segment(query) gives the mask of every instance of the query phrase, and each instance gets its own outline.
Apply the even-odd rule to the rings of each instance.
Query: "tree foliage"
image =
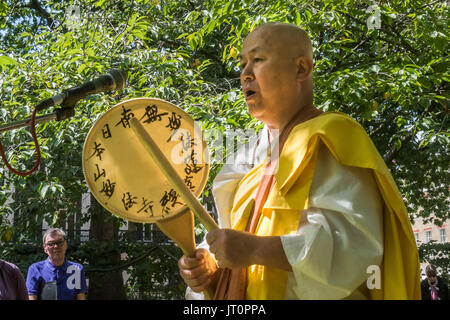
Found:
[[[324,111],[342,111],[352,116],[362,124],[385,159],[404,197],[412,222],[417,216],[441,226],[449,217],[449,119],[448,100],[449,65],[448,28],[449,8],[446,1],[431,1],[399,0],[378,2],[345,0],[295,1],[201,0],[131,0],[15,1],[7,0],[0,3],[0,122],[7,123],[29,117],[38,102],[118,66],[128,73],[128,87],[117,93],[93,95],[77,104],[74,117],[63,121],[54,121],[37,125],[37,134],[43,157],[40,171],[24,178],[9,174],[5,166],[0,166],[1,184],[0,232],[5,245],[2,250],[11,254],[25,242],[35,239],[44,220],[52,226],[71,218],[81,223],[90,219],[90,211],[80,217],[82,195],[88,192],[81,168],[81,156],[84,139],[94,123],[106,110],[123,100],[139,97],[153,97],[167,100],[184,109],[202,124],[203,129],[224,132],[237,129],[261,128],[262,124],[248,116],[240,87],[237,55],[247,34],[258,25],[272,20],[294,23],[305,29],[312,39],[314,50],[315,104]],[[1,138],[9,161],[15,167],[23,170],[31,168],[37,158],[29,130],[23,129],[5,132]],[[133,268],[130,284],[147,283],[146,288],[140,288],[141,297],[152,298],[150,270],[158,264],[165,264],[166,259],[153,256]],[[137,256],[130,251],[142,252],[146,247],[123,239],[121,247],[131,260]],[[210,178],[204,194],[205,202],[211,201],[210,185],[222,163],[216,160],[211,167]],[[160,269],[173,276],[153,282],[181,282],[174,263]],[[98,248],[87,244],[81,246],[87,251],[79,258],[88,265],[90,254]],[[180,297],[181,290],[163,296]],[[372,28],[372,19],[379,19],[379,24]],[[10,223],[6,216],[14,216],[14,224]],[[221,152],[212,146],[210,152]]]

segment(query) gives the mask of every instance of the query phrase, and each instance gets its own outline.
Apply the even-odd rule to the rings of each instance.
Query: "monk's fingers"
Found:
[[[201,292],[206,290],[211,282],[212,277],[209,272],[205,271],[205,268],[200,267],[193,269],[180,270],[180,275],[183,279],[186,284],[195,292]]]
[[[203,260],[196,257],[191,257],[183,256],[183,257],[179,259],[178,263],[179,269],[191,269],[195,268],[199,266],[203,263]]]
[[[220,234],[222,230],[220,229],[216,229],[208,232],[206,236],[206,240],[209,246],[213,245],[213,244],[217,239],[217,238]]]
[[[205,274],[208,274],[208,271],[204,263],[194,268],[187,269],[185,268],[180,268],[180,275],[185,281],[188,280],[195,279],[201,277]]]
[[[215,245],[214,243],[209,246],[209,251],[214,255],[216,255],[218,249],[217,245]]]
[[[209,251],[204,248],[200,248],[196,250],[195,257],[200,260],[208,258],[209,254]]]

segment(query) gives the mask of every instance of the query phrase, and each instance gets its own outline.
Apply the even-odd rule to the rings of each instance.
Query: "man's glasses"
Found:
[[[58,246],[58,247],[62,245],[65,241],[65,239],[63,239],[58,241],[52,242],[47,242],[46,245],[48,247],[54,247]]]

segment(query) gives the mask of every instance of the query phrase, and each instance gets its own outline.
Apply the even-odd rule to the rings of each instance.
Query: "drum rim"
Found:
[[[132,222],[139,223],[154,223],[165,220],[171,219],[183,213],[188,208],[185,203],[179,208],[177,213],[169,216],[155,219],[151,221],[144,218],[143,219],[125,218],[118,209],[120,214],[105,205],[103,200],[99,199],[96,192],[91,191],[96,189],[91,187],[91,179],[87,179],[85,156],[86,145],[89,138],[99,124],[100,120],[109,114],[109,113],[123,105],[137,100],[142,101],[144,100],[161,102],[170,106],[178,110],[187,117],[192,119],[194,123],[194,130],[202,131],[201,129],[187,112],[181,108],[170,102],[159,98],[142,97],[140,98],[134,98],[119,102],[102,114],[93,124],[87,134],[83,145],[82,154],[82,168],[84,177],[89,191],[101,206],[110,213],[121,219]],[[202,133],[202,147],[203,157],[205,158],[204,165],[204,173],[200,184],[193,194],[198,198],[203,192],[208,181],[210,168],[210,164],[209,151],[207,143],[204,139]]]

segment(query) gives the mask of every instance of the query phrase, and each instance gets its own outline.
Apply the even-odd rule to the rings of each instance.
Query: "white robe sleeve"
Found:
[[[383,253],[383,238],[382,217],[383,203],[371,170],[341,165],[334,158],[324,145],[319,152],[314,179],[311,186],[309,198],[309,208],[303,211],[298,233],[293,235],[286,235],[281,237],[282,245],[288,260],[294,270],[289,275],[286,298],[295,299],[342,299],[348,297],[358,289],[368,278],[367,267],[371,265],[381,265]]]

